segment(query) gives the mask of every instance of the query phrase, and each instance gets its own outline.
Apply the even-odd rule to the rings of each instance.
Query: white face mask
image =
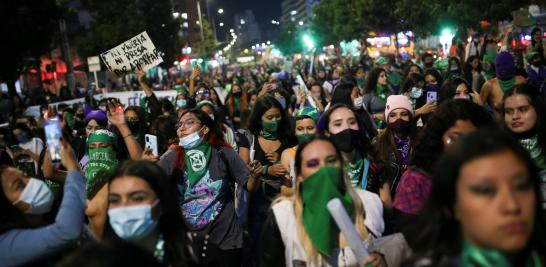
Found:
[[[142,238],[148,234],[157,227],[158,221],[152,218],[152,207],[158,204],[158,200],[152,205],[147,204],[143,205],[114,208],[108,210],[109,222],[115,233],[122,239],[133,240]]]
[[[358,97],[353,100],[353,104],[355,109],[360,109],[363,105],[363,98],[364,97],[360,96]]]
[[[27,203],[30,207],[25,213],[37,215],[46,213],[50,211],[54,200],[53,194],[49,188],[44,181],[35,178],[31,178],[23,190],[21,194],[19,199],[12,204],[15,205],[21,202]]]
[[[208,115],[214,122],[215,116],[214,118],[214,114],[208,114]]]
[[[202,141],[202,137],[199,136],[199,131],[197,131],[193,133],[186,136],[182,138],[180,138],[179,145],[183,147],[185,149],[192,149],[199,145],[203,140]]]
[[[461,99],[470,100],[470,96],[468,95],[456,95],[455,94],[454,99]]]

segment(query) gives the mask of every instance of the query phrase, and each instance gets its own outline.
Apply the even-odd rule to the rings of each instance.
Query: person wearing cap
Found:
[[[546,69],[542,63],[540,54],[535,51],[531,51],[525,57],[528,64],[527,68],[527,72],[528,76],[527,79],[528,83],[534,87],[538,90],[540,90],[544,87],[543,83],[546,78]]]
[[[406,170],[409,163],[415,138],[417,134],[416,124],[414,118],[414,111],[408,98],[403,95],[392,95],[388,97],[385,110],[385,119],[387,126],[376,138],[373,143],[374,153],[374,160],[371,167],[384,175],[372,176],[376,179],[369,179],[367,189],[371,191],[379,194],[386,206],[390,207],[394,198],[399,180],[402,173]]]
[[[497,55],[495,64],[496,74],[496,78],[488,81],[484,84],[480,92],[481,103],[487,103],[492,108],[498,120],[502,120],[502,115],[503,95],[515,85],[525,83],[525,78],[516,74],[516,69],[514,57],[508,51],[503,51]]]
[[[294,172],[295,174],[293,165],[297,149],[299,144],[306,140],[314,138],[317,134],[317,130],[316,126],[320,116],[317,109],[311,106],[307,106],[299,109],[295,116],[295,135],[298,141],[298,145],[286,149],[282,152],[281,157],[281,161],[283,165],[290,173],[292,184],[295,181]],[[281,192],[285,195],[292,195],[292,188],[282,185],[281,188]]]

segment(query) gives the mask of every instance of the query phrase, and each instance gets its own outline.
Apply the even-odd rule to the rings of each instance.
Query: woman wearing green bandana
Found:
[[[332,198],[339,198],[354,224],[362,240],[369,242],[374,234],[383,224],[383,210],[381,201],[377,195],[363,190],[353,188],[345,175],[341,153],[332,142],[326,139],[318,138],[306,141],[298,146],[295,162],[295,168],[297,177],[293,196],[279,198],[273,205],[264,226],[261,244],[260,266],[365,266],[387,266],[383,256],[386,252],[377,250],[372,246],[367,247],[371,255],[365,262],[359,263],[327,209],[326,205]]]
[[[318,132],[316,126],[319,116],[318,110],[313,107],[309,106],[298,110],[295,116],[295,135],[297,139],[299,144],[307,140],[314,138]],[[284,167],[289,171],[291,179],[291,183],[295,182],[294,167],[294,161],[298,145],[286,149],[282,152],[281,157],[281,161]],[[283,185],[282,187],[286,187],[281,190],[283,194],[289,196],[293,194],[292,188]]]
[[[546,115],[546,108],[544,102],[533,87],[529,85],[521,85],[513,88],[505,94],[504,103],[504,122],[506,127],[529,153],[539,171],[542,183],[542,193],[544,197],[543,208],[546,209]]]
[[[482,129],[462,137],[445,151],[437,163],[429,199],[421,216],[412,222],[415,232],[405,234],[407,239],[412,241],[415,262],[412,266],[442,266],[501,267],[546,267],[545,214],[541,207],[540,180],[534,169],[533,162],[527,151],[510,135],[496,129]]]
[[[367,111],[372,115],[375,121],[378,128],[381,129],[385,127],[384,120],[385,120],[384,113],[386,102],[387,97],[392,94],[387,82],[387,75],[384,69],[380,68],[373,68],[370,72],[366,80],[367,80],[362,101],[362,104]]]
[[[248,222],[250,242],[247,244],[251,251],[245,254],[245,258],[250,261],[255,260],[255,255],[259,254],[257,249],[263,222],[264,222],[267,216],[267,211],[271,204],[272,199],[280,193],[283,185],[288,188],[290,183],[289,172],[285,167],[280,160],[281,153],[286,149],[295,145],[290,126],[290,122],[285,111],[279,102],[273,96],[266,95],[259,97],[249,118],[249,130],[254,136],[248,145],[250,153],[249,157],[250,161],[258,161],[262,168],[262,170],[256,185],[258,189],[250,195],[248,211]]]
[[[180,139],[179,146],[166,152],[157,163],[171,178],[176,184],[180,196],[180,204],[182,213],[194,239],[194,250],[203,266],[240,266],[243,243],[243,230],[239,223],[235,212],[232,188],[235,182],[239,186],[251,192],[255,189],[256,179],[252,176],[247,166],[239,156],[224,139],[221,130],[208,114],[195,107],[182,115],[177,125],[177,134]],[[203,251],[204,244],[208,247],[207,251]]]

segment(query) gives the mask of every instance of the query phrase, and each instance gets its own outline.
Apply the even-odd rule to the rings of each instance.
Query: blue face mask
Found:
[[[422,88],[414,87],[411,89],[410,96],[411,98],[416,99],[420,98],[423,94],[423,90]]]
[[[197,131],[184,137],[180,139],[179,144],[181,146],[186,150],[195,148],[196,147],[203,142],[203,138],[199,136],[199,131]]]
[[[158,221],[152,218],[152,207],[157,205],[158,201],[152,205],[143,205],[124,207],[114,208],[108,210],[109,222],[114,231],[120,238],[128,240],[136,240],[144,237],[157,227]]]
[[[177,107],[180,108],[185,108],[187,105],[187,100],[185,99],[178,99],[176,102]]]

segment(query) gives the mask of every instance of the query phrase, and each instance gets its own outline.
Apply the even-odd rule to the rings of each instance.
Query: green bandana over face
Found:
[[[205,142],[190,150],[186,150],[184,158],[189,182],[189,188],[191,188],[205,175],[208,170],[208,165],[210,161],[211,154],[212,148],[208,143]]]
[[[275,120],[273,121],[266,121],[262,122],[262,129],[259,133],[259,135],[268,140],[277,140],[277,131],[280,120]]]
[[[392,71],[387,74],[387,79],[390,84],[394,86],[399,86],[401,82],[402,78],[402,76],[397,72]]]
[[[356,77],[357,85],[360,88],[364,88],[365,86],[365,77]]]
[[[535,135],[535,136],[529,139],[524,139],[519,141],[522,146],[528,151],[531,156],[536,167],[540,169],[546,169],[546,158],[542,150],[542,149],[539,145],[538,139],[538,135]]]
[[[387,89],[386,85],[383,85],[378,83],[376,87],[376,91],[375,91],[377,96],[384,101],[385,101],[387,97],[386,93],[386,89]]]
[[[463,249],[460,258],[462,266],[475,267],[512,267],[512,265],[508,259],[499,251],[491,249],[487,249],[479,248],[467,242],[464,242]],[[527,260],[525,265],[520,265],[527,267],[540,267],[541,265],[540,258],[536,252],[532,252],[530,256]]]
[[[296,137],[298,141],[298,143],[300,143],[301,145],[301,143],[314,137],[315,137],[315,134],[302,134],[300,135],[296,135]]]
[[[236,97],[232,98],[234,99],[234,104],[236,108],[239,108],[241,104],[241,98]]]
[[[108,180],[109,178],[114,172],[119,164],[115,153],[113,149],[107,148],[95,148],[88,151],[89,160],[85,167],[86,186],[87,198],[90,199],[94,197],[94,196],[102,187]]]
[[[115,144],[116,136],[115,134],[108,130],[98,130],[92,133],[91,133],[87,139],[87,146],[91,143],[98,142],[102,142],[107,144],[114,145]]]
[[[338,244],[340,231],[331,216],[326,206],[329,201],[334,198],[339,198],[351,218],[354,219],[354,208],[353,201],[349,193],[343,189],[344,183],[340,168],[328,166],[324,166],[303,181],[300,188],[303,202],[303,226],[313,245],[320,253],[329,257],[332,251]]]
[[[345,170],[348,175],[350,180],[353,187],[358,187],[361,181],[360,179],[363,168],[364,163],[364,159],[362,157],[358,157],[360,158],[356,159],[354,164],[353,164],[349,162],[345,162]]]
[[[499,79],[497,79],[502,90],[505,93],[511,89],[514,85],[515,83],[515,79],[514,77],[509,80],[504,81]]]

